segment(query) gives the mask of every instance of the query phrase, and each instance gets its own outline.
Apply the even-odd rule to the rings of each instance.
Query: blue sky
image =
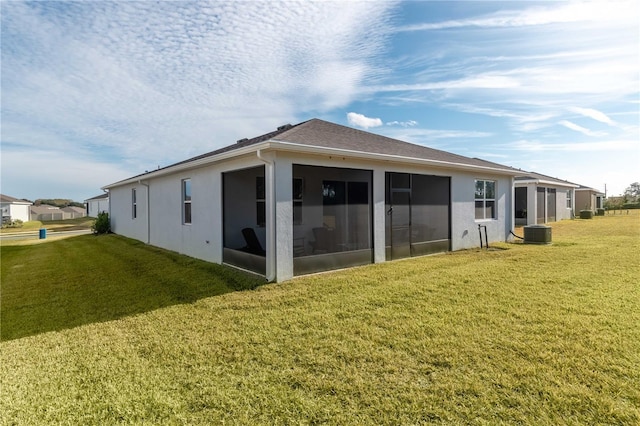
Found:
[[[315,117],[471,157],[477,157],[590,186],[617,196],[631,183],[640,180],[640,7],[635,0],[626,2],[429,1],[413,2],[140,2],[1,2],[2,69],[1,130],[2,193],[21,198],[71,198],[78,201],[100,194],[101,186],[251,137],[266,133],[285,123],[293,124]]]

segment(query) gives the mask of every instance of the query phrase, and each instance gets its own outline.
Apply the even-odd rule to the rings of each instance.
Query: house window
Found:
[[[182,182],[182,193],[183,215],[183,224],[191,224],[192,218],[191,219],[192,214],[191,193],[191,179],[183,179]]]
[[[490,219],[496,219],[495,183],[495,181],[483,180],[475,180],[475,219],[479,220]]]
[[[266,215],[265,192],[265,180],[264,176],[256,176],[256,210],[257,226],[264,227],[266,222]]]
[[[134,220],[137,216],[137,197],[136,188],[132,188],[132,217]]]
[[[571,209],[572,207],[572,190],[567,190],[566,197],[566,208]]]
[[[304,182],[302,178],[293,178],[292,196],[293,204],[293,225],[302,225],[302,206],[304,187]]]

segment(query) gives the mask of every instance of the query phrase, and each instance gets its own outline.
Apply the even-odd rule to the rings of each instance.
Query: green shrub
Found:
[[[103,234],[110,233],[110,223],[109,216],[107,212],[102,212],[98,214],[97,218],[92,226],[92,229],[95,234]]]
[[[640,203],[625,203],[622,205],[622,209],[640,209]]]
[[[23,226],[23,221],[19,219],[15,219],[5,223],[1,226],[4,228],[22,228]]]

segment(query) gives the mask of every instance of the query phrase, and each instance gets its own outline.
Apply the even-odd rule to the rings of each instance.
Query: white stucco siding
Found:
[[[534,225],[538,223],[538,217],[539,208],[545,212],[545,216],[542,221],[547,224],[547,217],[551,216],[555,216],[555,221],[571,219],[575,208],[575,193],[574,189],[563,186],[546,183],[527,182],[523,183],[515,183],[515,187],[522,187],[527,188],[527,225]],[[547,198],[548,190],[555,190],[555,212],[548,212]],[[545,202],[544,206],[538,206],[538,188],[545,188]],[[572,196],[571,201],[568,206],[567,199],[567,194],[569,191]]]
[[[110,223],[112,232],[148,243],[147,234],[147,207],[146,203],[147,197],[147,192],[145,187],[140,184],[129,184],[110,189],[109,193],[110,201]],[[136,218],[133,217],[132,189],[136,189]]]
[[[268,278],[283,281],[293,277],[293,238],[294,234],[292,192],[293,165],[315,166],[361,170],[371,178],[372,242],[374,262],[385,262],[386,172],[396,172],[450,177],[451,221],[451,249],[456,250],[480,247],[478,224],[486,225],[489,243],[508,240],[513,221],[513,194],[511,177],[486,173],[463,172],[445,168],[390,163],[386,161],[366,161],[352,158],[285,152],[263,152],[260,158],[255,154],[227,160],[203,167],[178,172],[110,189],[111,226],[114,232],[163,248],[215,263],[223,263],[223,220],[231,227],[235,217],[240,218],[248,212],[255,214],[255,200],[249,196],[250,204],[233,207],[239,211],[223,219],[223,173],[264,166],[265,180],[265,227],[253,227],[267,253],[266,274]],[[479,221],[475,219],[474,191],[476,179],[496,181],[496,218]],[[191,179],[192,205],[192,224],[183,224],[182,182]],[[256,187],[252,177],[252,182],[239,182],[237,190],[242,191]],[[132,217],[132,188],[137,194],[137,218]],[[322,214],[311,210],[322,204],[317,199],[304,214]],[[241,246],[245,241],[226,241],[230,247]],[[243,179],[243,173],[233,173],[233,179]],[[236,190],[231,182],[227,190],[232,193]],[[309,186],[316,183],[304,182]]]
[[[109,212],[109,202],[108,198],[101,198],[103,199],[91,200],[87,201],[88,209],[88,216],[93,217],[97,217],[98,214],[102,212]]]
[[[150,180],[151,220],[151,244],[211,262],[221,263],[223,250],[223,223],[222,178],[224,172],[264,165],[255,156],[226,162]],[[192,216],[191,224],[183,224],[183,215],[182,183],[184,179],[191,179],[192,198],[191,202]],[[261,242],[265,244],[265,235],[259,228],[256,232]],[[251,211],[255,211],[255,201],[245,207]],[[241,246],[245,241],[238,241],[236,245]],[[239,210],[238,215],[243,214]]]
[[[12,220],[21,220],[22,222],[26,222],[30,220],[30,205],[24,204],[10,204],[9,209],[10,215]]]
[[[480,247],[480,238],[478,225],[485,225],[489,243],[502,242],[509,240],[509,232],[512,228],[513,219],[512,204],[513,206],[511,177],[507,176],[494,175],[486,173],[457,173],[453,172],[451,178],[451,228],[452,250],[466,249]],[[495,181],[496,185],[496,219],[475,220],[475,183],[476,179]],[[483,231],[483,243],[484,241],[484,229]]]
[[[293,217],[292,194],[292,158],[284,156],[275,157],[274,177],[275,225],[275,234],[267,233],[267,252],[275,250],[276,254],[275,259],[267,258],[267,278],[271,279],[276,276],[279,282],[293,278]],[[274,212],[269,210],[272,204],[268,201],[271,188],[267,185],[267,211],[266,220],[269,225],[270,217]],[[266,174],[269,174],[272,165],[267,165]]]

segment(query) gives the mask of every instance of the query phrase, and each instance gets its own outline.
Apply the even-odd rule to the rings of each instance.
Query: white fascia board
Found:
[[[184,170],[194,169],[225,160],[253,153],[257,151],[278,150],[309,154],[343,156],[358,159],[366,159],[391,162],[426,165],[441,168],[452,168],[460,170],[481,171],[504,175],[516,176],[517,172],[512,170],[493,167],[487,167],[467,164],[394,155],[373,153],[343,149],[320,147],[271,139],[266,141],[214,155],[168,167],[104,186],[100,189],[106,190],[116,187],[175,173]]]
[[[105,190],[120,186],[139,182],[175,173],[181,171],[194,169],[206,166],[224,160],[237,157],[244,155],[253,153],[258,150],[263,150],[268,148],[268,141],[255,144],[242,148],[232,150],[215,155],[206,157],[196,160],[170,166],[141,175],[107,185],[100,189]]]
[[[512,170],[499,168],[481,166],[435,160],[431,160],[418,158],[387,154],[371,153],[360,151],[332,148],[320,147],[275,140],[271,140],[270,148],[277,149],[281,149],[290,152],[295,152],[311,154],[343,156],[358,159],[365,159],[390,162],[428,165],[440,168],[451,168],[472,171],[482,171],[505,175],[516,176],[517,172]]]
[[[559,182],[541,179],[527,179],[523,180],[515,180],[515,186],[521,185],[534,184],[540,184],[558,186],[566,187],[571,188],[578,188],[580,185],[573,184],[566,182]]]
[[[593,192],[597,195],[605,195],[605,193],[593,188],[577,188],[576,191],[589,191]]]

